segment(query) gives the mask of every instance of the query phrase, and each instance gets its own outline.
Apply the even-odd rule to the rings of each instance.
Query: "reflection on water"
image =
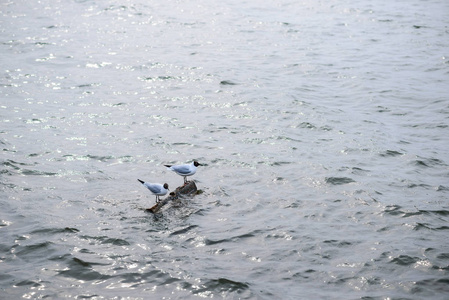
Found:
[[[373,3],[360,0],[350,3],[178,2],[174,3],[61,1],[25,3],[13,1],[2,4],[0,39],[3,72],[0,84],[0,143],[1,149],[0,192],[0,287],[5,298],[146,298],[150,297],[186,298],[194,296],[209,298],[369,298],[446,299],[449,255],[445,245],[449,212],[448,206],[447,83],[447,5],[444,1],[400,3]],[[154,196],[136,185],[136,177],[177,187],[182,179],[165,168],[164,163],[193,161],[205,162],[193,178],[202,193],[168,204],[156,215],[144,211],[154,204]]]

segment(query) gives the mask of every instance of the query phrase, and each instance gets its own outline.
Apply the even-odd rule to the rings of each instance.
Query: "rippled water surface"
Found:
[[[0,298],[152,299],[218,298],[235,299],[449,299],[449,2],[441,0],[358,1],[156,1],[8,0],[0,3],[0,150]],[[173,191],[184,179],[167,170],[162,164],[185,163],[194,159],[204,164],[193,177],[202,193],[165,206],[160,214],[153,215],[143,210],[153,205],[156,198],[137,182],[137,178],[152,182],[167,182]]]

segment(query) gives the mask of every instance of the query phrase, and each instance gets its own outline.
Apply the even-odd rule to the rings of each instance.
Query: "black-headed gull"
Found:
[[[145,182],[139,179],[137,180],[144,185],[147,188],[155,195],[156,195],[156,202],[159,202],[159,196],[163,196],[166,195],[168,190],[169,190],[168,185],[167,183],[162,184],[164,185],[157,183],[153,183]]]
[[[187,181],[186,177],[189,176],[194,175],[196,172],[197,166],[201,166],[201,164],[196,161],[193,161],[193,162],[189,164],[177,165],[163,165],[165,166],[170,170],[175,172],[177,174],[184,177],[184,183],[188,182]]]

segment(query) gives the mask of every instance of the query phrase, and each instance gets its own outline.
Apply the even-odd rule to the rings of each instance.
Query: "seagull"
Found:
[[[196,161],[193,161],[193,162],[189,164],[177,165],[163,165],[165,166],[170,170],[175,172],[177,174],[184,177],[184,183],[187,183],[187,181],[186,177],[189,176],[194,175],[196,172],[197,166],[201,166],[201,164]]]
[[[145,182],[139,179],[137,180],[144,185],[147,188],[155,195],[156,195],[156,202],[158,202],[160,201],[159,196],[163,196],[166,195],[168,190],[169,190],[168,185],[167,183],[164,183],[164,185],[157,183],[151,183]]]

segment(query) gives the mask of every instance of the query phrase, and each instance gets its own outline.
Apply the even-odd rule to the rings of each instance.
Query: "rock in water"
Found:
[[[182,196],[195,194],[198,191],[196,185],[194,181],[187,181],[183,186],[177,187],[175,191],[170,193],[170,195],[164,199],[157,203],[152,207],[148,209],[144,210],[146,211],[154,214],[154,213],[158,212],[161,208],[169,202],[177,199]]]

